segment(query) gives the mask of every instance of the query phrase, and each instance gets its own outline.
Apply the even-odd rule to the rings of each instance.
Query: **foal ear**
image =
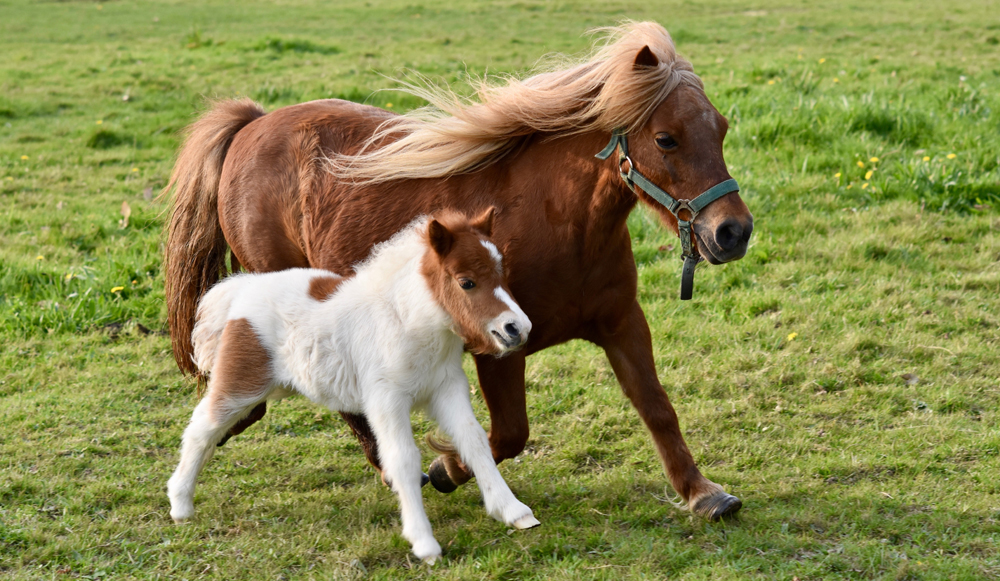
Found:
[[[471,227],[481,232],[484,236],[489,237],[491,236],[496,208],[491,206],[486,211],[471,222]]]
[[[446,227],[436,220],[432,220],[428,226],[428,241],[430,245],[439,256],[443,257],[447,255],[453,247],[454,241],[454,235]]]
[[[647,44],[638,53],[635,59],[633,68],[646,67],[658,67],[659,61]]]

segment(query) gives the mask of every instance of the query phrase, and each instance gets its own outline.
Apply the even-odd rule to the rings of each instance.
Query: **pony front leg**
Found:
[[[410,403],[394,397],[379,397],[376,405],[369,406],[366,415],[378,442],[379,459],[383,470],[383,479],[399,497],[404,537],[411,543],[413,552],[416,556],[429,563],[433,563],[441,554],[440,546],[434,537],[422,502],[421,489],[422,474],[420,453],[414,442],[410,420]],[[392,393],[390,388],[385,395]]]
[[[440,426],[452,439],[452,443],[461,459],[474,476],[481,491],[488,514],[500,521],[519,529],[532,528],[540,524],[528,506],[518,501],[501,475],[494,460],[486,434],[474,415],[469,398],[469,386],[463,375],[461,380],[435,393],[430,403],[429,410]]]
[[[682,435],[676,413],[657,377],[649,328],[640,306],[636,301],[624,316],[616,319],[614,331],[603,336],[599,343],[604,349],[624,393],[630,400],[649,430],[668,476],[674,488],[684,499],[696,515],[715,521],[734,514],[743,506],[740,499],[725,492],[722,487],[703,476],[698,469]]]

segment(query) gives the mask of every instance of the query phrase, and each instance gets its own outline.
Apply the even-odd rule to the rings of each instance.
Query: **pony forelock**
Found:
[[[497,161],[531,134],[568,135],[590,131],[634,130],[643,125],[660,102],[681,83],[702,86],[689,61],[677,55],[670,35],[661,25],[651,22],[627,22],[619,26],[594,30],[600,37],[593,55],[574,65],[550,57],[535,75],[522,79],[511,77],[479,80],[475,98],[464,98],[444,87],[437,87],[419,78],[417,83],[401,82],[401,90],[428,101],[430,105],[390,119],[382,124],[356,155],[332,154],[329,168],[340,179],[364,184],[411,178],[436,178],[474,171]],[[636,55],[647,46],[659,61],[657,66],[634,66]]]

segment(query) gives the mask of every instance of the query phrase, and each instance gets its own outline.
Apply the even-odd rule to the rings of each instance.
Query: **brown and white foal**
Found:
[[[530,508],[517,500],[497,470],[485,433],[473,414],[462,359],[463,345],[476,353],[503,355],[524,345],[532,324],[509,294],[499,251],[489,240],[494,216],[492,209],[472,221],[456,213],[418,219],[383,244],[379,244],[349,279],[325,270],[305,269],[232,276],[213,287],[200,302],[193,338],[196,365],[210,374],[207,391],[183,435],[180,463],[168,483],[172,519],[179,522],[191,518],[196,478],[229,428],[263,401],[299,393],[333,410],[365,414],[376,436],[385,480],[399,496],[404,537],[411,542],[415,555],[432,563],[441,553],[422,504],[420,453],[414,442],[410,421],[411,407],[423,407],[452,439],[456,451],[475,475],[489,515],[518,529],[539,525]]]

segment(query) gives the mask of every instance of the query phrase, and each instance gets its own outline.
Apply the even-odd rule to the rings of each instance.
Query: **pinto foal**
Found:
[[[410,421],[411,407],[423,407],[452,439],[455,449],[476,477],[489,515],[519,529],[539,525],[530,509],[515,498],[496,467],[485,432],[474,417],[469,398],[469,385],[462,367],[463,344],[475,353],[503,355],[524,345],[532,324],[509,294],[498,249],[489,241],[493,219],[493,208],[472,221],[456,213],[419,219],[376,248],[349,279],[324,270],[304,269],[232,276],[213,287],[200,303],[193,339],[196,365],[210,374],[206,392],[183,435],[180,463],[167,485],[172,517],[177,523],[192,517],[195,479],[227,431],[259,403],[299,393],[332,410],[366,414],[377,438],[384,479],[400,497],[403,536],[411,542],[415,555],[432,563],[441,553],[422,504],[420,453],[414,442]]]

